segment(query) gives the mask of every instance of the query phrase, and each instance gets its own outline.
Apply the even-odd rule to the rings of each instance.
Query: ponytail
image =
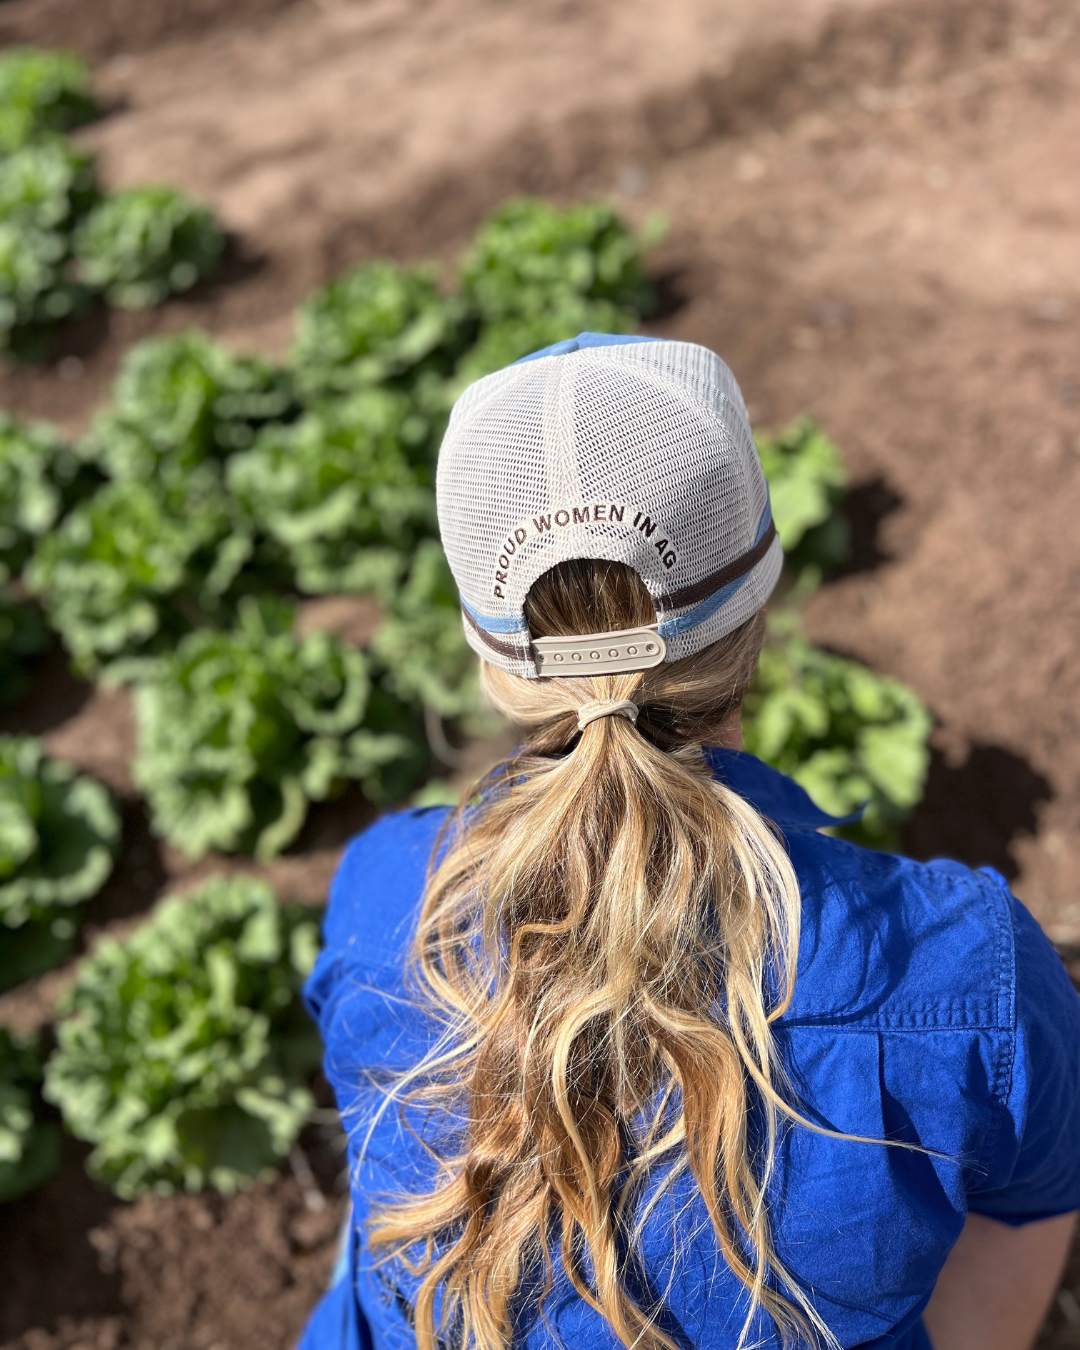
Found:
[[[697,655],[640,673],[526,681],[485,664],[482,677],[488,697],[530,737],[484,784],[480,804],[459,810],[428,877],[411,965],[419,998],[445,1029],[437,1049],[395,1083],[391,1098],[466,1122],[438,1156],[439,1174],[431,1192],[394,1197],[374,1213],[368,1241],[384,1260],[403,1260],[421,1278],[413,1309],[419,1350],[448,1345],[500,1350],[512,1342],[517,1293],[527,1280],[545,1298],[553,1283],[552,1242],[576,1293],[605,1318],[625,1346],[675,1350],[652,1308],[635,1301],[626,1287],[643,1218],[639,1202],[650,1173],[667,1185],[688,1167],[700,1191],[723,1256],[751,1297],[744,1336],[758,1307],[772,1315],[784,1339],[832,1340],[808,1300],[778,1262],[771,1243],[765,1197],[775,1158],[778,1118],[791,1115],[769,1026],[791,1002],[798,949],[801,896],[779,836],[754,808],[711,775],[701,746],[716,743],[740,706],[765,634],[762,614]],[[654,621],[652,602],[636,574],[617,563],[564,562],[533,586],[526,613],[534,637],[614,630]],[[639,715],[599,717],[578,730],[578,709],[596,701],[634,701]],[[765,1138],[752,1159],[747,1118],[760,1103]]]

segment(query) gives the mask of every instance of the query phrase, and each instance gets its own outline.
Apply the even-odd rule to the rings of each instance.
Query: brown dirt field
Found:
[[[0,404],[78,428],[103,396],[121,354],[137,337],[199,323],[236,345],[283,352],[297,300],[341,267],[379,254],[452,260],[484,215],[507,194],[528,190],[568,201],[605,193],[634,221],[660,210],[672,226],[654,260],[665,299],[652,330],[713,345],[737,372],[757,426],[772,427],[808,410],[839,443],[856,485],[848,504],[857,550],[847,574],[820,590],[806,614],[812,638],[910,682],[938,718],[930,785],[905,841],[917,856],[945,853],[1002,869],[1054,937],[1080,955],[1080,529],[1080,203],[1077,198],[1080,12],[1074,0],[915,0],[911,3],[750,0],[536,0],[532,5],[454,0],[239,0],[226,10],[208,0],[16,0],[0,9],[0,39],[73,44],[91,58],[111,115],[82,134],[114,185],[161,178],[208,198],[237,236],[222,278],[150,315],[98,314],[66,330],[51,368],[0,375]],[[227,1202],[206,1196],[119,1206],[85,1181],[74,1145],[64,1172],[36,1195],[0,1211],[0,1348],[290,1347],[331,1263],[334,1206],[311,1211],[291,1176]],[[0,718],[4,730],[30,730],[125,793],[125,850],[119,871],[91,909],[86,938],[131,924],[162,891],[234,862],[213,858],[193,868],[151,838],[127,776],[133,732],[127,699],[74,681],[54,654],[27,703]],[[366,819],[362,803],[352,796],[315,812],[299,848],[270,869],[281,892],[318,902],[346,837]],[[0,1020],[22,1027],[46,1024],[69,969],[0,997]],[[1080,1345],[1080,1263],[1069,1275],[1043,1344]],[[364,625],[364,615],[326,603],[306,617],[311,624]],[[319,1185],[331,1196],[335,1169],[323,1157]]]
[[[210,1350],[214,1347],[290,1346],[327,1281],[335,1259],[344,1206],[324,1158],[320,1181],[328,1184],[327,1192],[287,1174],[228,1199],[214,1193],[177,1197],[145,1197],[130,1205],[119,1204],[87,1179],[82,1168],[82,1151],[72,1146],[66,1167],[32,1196],[0,1208],[0,1242],[6,1257],[17,1246],[17,1270],[6,1269],[2,1321],[4,1344],[32,1350]],[[318,1165],[320,1146],[316,1142],[311,1159]]]

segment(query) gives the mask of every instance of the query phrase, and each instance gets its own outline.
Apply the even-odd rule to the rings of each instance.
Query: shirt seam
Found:
[[[973,1032],[988,1032],[1007,1038],[1010,1034],[1009,1029],[992,1020],[913,1025],[895,1025],[881,1019],[854,1022],[798,1021],[777,1023],[777,1029],[785,1031],[820,1030],[842,1033],[857,1033],[924,1034],[932,1033],[947,1034],[963,1034]],[[995,1065],[995,1083],[999,1076]]]
[[[1001,878],[995,873],[984,873],[980,885],[994,925],[998,948],[998,965],[997,996],[1000,1014],[1006,1012],[1004,1033],[999,1044],[995,1065],[995,1079],[991,1094],[993,1114],[975,1169],[977,1175],[985,1180],[991,1175],[1014,1078],[1016,1054],[1015,1009],[1015,936],[1011,910],[1011,894]]]

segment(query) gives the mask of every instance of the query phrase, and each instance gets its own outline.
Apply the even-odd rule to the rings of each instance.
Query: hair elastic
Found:
[[[583,704],[578,711],[578,728],[581,732],[588,724],[599,719],[610,716],[623,716],[635,724],[639,713],[639,706],[631,700],[615,701],[595,700]]]

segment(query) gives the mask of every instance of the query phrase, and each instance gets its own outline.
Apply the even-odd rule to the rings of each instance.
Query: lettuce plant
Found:
[[[280,907],[267,884],[245,876],[217,876],[191,894],[165,899],[147,922],[124,941],[104,939],[81,964],[74,984],[62,1002],[56,1049],[46,1065],[45,1098],[59,1106],[69,1131],[94,1145],[88,1170],[126,1200],[147,1192],[197,1191],[210,1186],[227,1193],[265,1175],[289,1150],[314,1103],[307,1084],[320,1061],[319,1037],[300,1005],[299,990],[314,961],[318,941],[317,914],[300,907]]]
[[[32,918],[48,918],[95,895],[111,872],[120,834],[120,821],[108,790],[91,778],[78,774],[71,766],[46,756],[34,738],[0,737],[0,922],[14,928]]]
[[[372,654],[385,670],[384,683],[393,693],[406,702],[417,703],[443,717],[473,717],[481,710],[477,659],[464,637],[458,591],[441,547],[436,540],[427,540],[418,547],[404,585],[394,594],[372,644]]]
[[[84,292],[66,278],[67,243],[63,234],[22,230],[16,225],[0,222],[0,350],[8,350],[20,359],[31,361],[46,356],[50,346],[49,331],[52,325],[76,312],[85,301]]]
[[[51,621],[81,672],[92,672],[121,661],[127,663],[173,644],[178,636],[206,622],[225,621],[231,612],[231,590],[251,552],[251,541],[216,476],[203,466],[189,473],[184,491],[164,489],[157,483],[131,479],[110,484],[74,509],[54,532],[41,540],[26,574],[28,586],[41,597]],[[120,677],[124,665],[113,670]]]
[[[65,511],[77,498],[86,494],[96,478],[52,428],[43,423],[24,423],[0,411],[0,584],[19,576],[37,540],[53,529]]]
[[[145,308],[160,304],[171,295],[184,292],[216,270],[224,249],[224,236],[212,212],[169,187],[153,186],[136,188],[112,194],[95,207],[77,231],[74,246],[80,280],[93,289],[104,293],[110,302],[125,308]]]
[[[0,220],[28,232],[65,234],[71,231],[97,199],[93,157],[58,139],[49,139],[0,158]]]
[[[92,159],[58,140],[30,145],[0,160],[0,342],[22,356],[33,357],[44,351],[49,326],[79,310],[89,296],[85,288],[70,279],[71,231],[94,200],[95,189]]]
[[[31,48],[12,48],[0,58],[0,153],[8,154],[49,133],[64,133],[93,120],[100,114],[91,92],[89,73],[84,63],[74,54],[60,51],[42,51]]]
[[[656,237],[655,227],[637,235],[628,230],[609,208],[597,204],[561,210],[545,203],[526,199],[508,202],[482,226],[460,269],[464,294],[480,322],[478,337],[457,366],[451,392],[536,350],[586,331],[633,333],[656,300],[643,266],[643,252]]]
[[[41,1121],[38,1097],[42,1074],[38,1050],[34,1041],[15,1038],[6,1028],[0,1027],[0,1203],[12,1200],[39,1185],[58,1169],[60,1158],[60,1131],[57,1125]]]
[[[298,639],[291,630],[292,612],[278,603],[246,601],[241,604],[239,625],[231,632],[198,631],[185,638],[136,688],[136,707],[139,741],[133,776],[148,800],[154,830],[193,858],[213,849],[250,852],[263,859],[276,855],[294,839],[305,821],[310,801],[327,798],[348,779],[359,780],[374,800],[400,797],[425,766],[407,713],[380,690],[372,690],[365,656],[326,633]]]
[[[71,766],[47,757],[36,739],[0,736],[0,988],[7,987],[47,968],[68,954],[77,929],[78,906],[96,894],[112,870],[120,835],[120,820],[109,792],[100,783],[76,773]]]
[[[412,420],[407,400],[382,390],[369,390],[290,425],[271,425],[262,430],[253,449],[233,457],[228,466],[228,484],[252,520],[287,557],[298,588],[309,594],[374,590],[385,598],[392,594],[418,539],[436,532],[434,494],[425,482],[428,475],[412,466],[405,450]]]
[[[314,293],[299,310],[291,359],[304,397],[313,401],[377,385],[414,386],[439,380],[449,374],[471,336],[462,300],[439,293],[434,270],[426,266],[407,270],[387,261],[360,266]]]
[[[862,842],[886,847],[896,843],[898,827],[921,798],[928,767],[932,718],[917,696],[900,682],[877,674],[861,664],[814,647],[798,636],[770,640],[764,647],[756,679],[747,697],[743,721],[745,748],[798,781],[820,808],[841,818],[865,807],[860,823],[846,831]]]
[[[183,334],[145,340],[127,352],[113,388],[112,406],[96,418],[80,449],[86,458],[96,461],[114,479],[151,479],[181,489],[191,470],[205,461],[218,461],[253,444],[257,430],[266,423],[290,420],[298,410],[288,373],[260,359],[235,356],[203,333],[192,331]]]
[[[801,576],[804,589],[816,585],[824,574],[845,562],[850,552],[850,530],[838,509],[848,484],[847,472],[836,446],[811,418],[797,418],[779,436],[757,436],[757,448],[769,487],[774,521],[790,568]]]
[[[614,212],[600,203],[562,210],[540,201],[524,199],[510,202],[492,215],[480,230],[460,269],[464,292],[485,325],[517,320],[534,320],[567,312],[575,326],[585,319],[595,331],[626,331],[653,306],[654,298],[641,258],[651,236],[637,236],[625,227]],[[580,327],[561,336],[574,336]]]

